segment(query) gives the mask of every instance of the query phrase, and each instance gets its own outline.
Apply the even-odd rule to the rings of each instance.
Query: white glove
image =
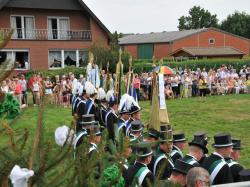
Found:
[[[12,183],[14,187],[27,187],[28,185],[28,181],[30,177],[34,175],[34,171],[32,170],[30,170],[26,168],[20,168],[20,166],[16,165],[15,165],[12,170],[9,177],[10,178]]]

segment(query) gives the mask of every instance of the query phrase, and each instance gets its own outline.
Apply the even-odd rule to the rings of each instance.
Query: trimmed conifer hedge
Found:
[[[250,66],[250,58],[246,58],[248,59],[211,59],[197,60],[177,61],[170,61],[164,60],[163,64],[172,68],[177,68],[182,67],[182,69],[186,68],[188,69],[195,70],[198,68],[206,68],[206,70],[219,68],[223,64],[227,66],[231,65],[235,69],[238,71],[245,65],[248,66]],[[138,73],[143,72],[148,72],[152,70],[152,66],[153,64],[152,60],[134,60],[133,65],[134,71]],[[159,65],[158,61],[155,65]]]

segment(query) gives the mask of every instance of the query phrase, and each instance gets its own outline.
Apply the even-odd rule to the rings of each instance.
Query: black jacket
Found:
[[[71,105],[72,103],[72,115],[73,117],[76,112],[77,114],[77,107],[78,103],[82,100],[81,99],[79,96],[75,96],[75,97],[72,102]]]
[[[83,115],[85,114],[86,100],[82,99],[78,101],[76,105],[76,112],[79,118]]]
[[[159,149],[159,146],[156,151],[156,155],[154,156],[153,157],[153,163],[150,164],[149,168],[154,175],[161,180],[165,180],[169,178],[172,172],[174,165],[172,160],[166,153]]]
[[[219,160],[223,160],[225,163],[221,169],[219,171],[212,182],[212,185],[222,184],[231,183],[233,182],[233,178],[231,172],[231,170],[225,160],[220,156],[217,156],[219,155],[213,153],[204,161],[203,166],[210,174],[210,180],[212,176],[211,175],[213,171],[211,168],[214,163]]]
[[[116,114],[115,114],[111,108],[109,108],[105,117],[105,121],[108,132],[108,136],[110,140],[111,138],[114,142],[115,141],[116,133],[117,126],[116,128],[117,123],[116,125],[118,118]]]
[[[86,102],[85,110],[84,114],[93,114],[95,117],[95,121],[99,121],[98,117],[97,116],[97,108],[95,103],[94,100],[90,99],[89,98]]]
[[[182,159],[183,157],[181,150],[179,150],[174,144],[172,152],[170,154],[171,158],[173,161],[175,163],[177,159]]]
[[[234,182],[240,182],[240,179],[239,172],[244,169],[238,162],[234,161],[230,158],[227,158],[225,159],[229,166],[231,170]]]
[[[199,167],[200,165],[198,161],[193,157],[190,155],[189,154],[185,155],[182,159],[183,161],[189,164],[194,166],[195,167]]]
[[[101,103],[97,110],[97,114],[99,121],[99,125],[100,123],[101,128],[106,128],[105,119],[105,117],[107,113],[107,108],[103,105]]]
[[[136,177],[135,177],[137,173],[142,167],[146,167],[145,165],[138,162],[134,162],[136,163],[132,166],[127,169],[129,170],[126,170],[125,174],[124,178],[125,176],[125,187],[129,187],[133,185],[131,184],[137,184],[138,182],[133,180],[136,180]],[[141,185],[143,187],[148,187],[153,186],[154,181],[154,177],[152,172],[149,172],[145,177]]]

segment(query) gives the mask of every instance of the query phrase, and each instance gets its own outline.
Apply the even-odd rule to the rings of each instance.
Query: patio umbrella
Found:
[[[163,73],[165,75],[169,75],[176,74],[176,71],[171,68],[167,66],[161,66],[160,71],[160,73]]]
[[[152,72],[153,70],[153,72],[162,73],[165,75],[169,75],[176,74],[176,71],[171,68],[167,66],[158,66],[154,68],[153,68]]]

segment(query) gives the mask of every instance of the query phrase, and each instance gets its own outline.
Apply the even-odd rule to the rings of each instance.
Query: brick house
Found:
[[[190,48],[194,51],[199,51],[199,55],[203,53],[201,56],[189,55],[193,57],[204,58],[216,58],[227,57],[240,58],[244,55],[250,55],[250,40],[215,28],[205,28],[201,29],[178,31],[157,33],[141,34],[137,34],[129,35],[119,39],[119,43],[125,50],[131,53],[134,58],[143,59],[150,59],[154,56],[159,59],[160,58],[173,56],[174,57],[179,57],[185,53],[181,53],[180,49]],[[224,54],[207,55],[214,51],[221,52],[226,52],[227,56]],[[186,52],[186,56],[188,56]]]
[[[0,0],[0,28],[1,34],[7,34],[13,29],[12,39],[8,43],[6,47],[0,51],[0,63],[7,59],[10,59],[19,63],[18,69],[22,70],[29,69],[41,70],[63,68],[71,65],[79,67],[85,66],[89,47],[95,43],[104,47],[109,47],[110,36],[110,32],[105,26],[86,5],[82,0]]]

